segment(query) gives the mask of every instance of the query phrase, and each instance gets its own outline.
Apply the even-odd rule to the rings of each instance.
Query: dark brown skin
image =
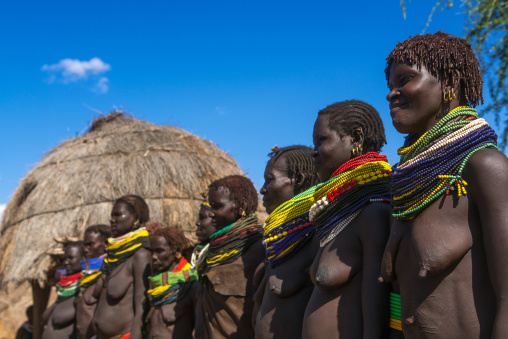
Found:
[[[453,195],[445,195],[439,198],[414,219],[410,221],[394,220],[383,260],[382,277],[385,281],[399,280],[402,307],[402,325],[406,338],[454,338],[458,336],[465,338],[508,338],[506,294],[508,290],[508,268],[504,260],[508,243],[507,210],[508,192],[500,187],[508,186],[508,161],[505,155],[495,149],[482,149],[470,157],[462,176],[468,183],[468,195],[459,199]],[[424,105],[417,99],[441,88],[449,90],[450,85],[441,83],[435,78],[425,82],[426,75],[405,66],[396,64],[392,67],[390,77],[391,91],[387,97],[391,107],[401,102],[407,102],[407,108],[417,112]],[[396,116],[399,127],[407,132],[430,129],[447,111],[459,106],[460,87],[456,85],[457,99],[445,105],[440,103],[434,109],[434,114],[419,122],[402,119],[406,112],[394,110],[392,117]],[[405,84],[401,83],[397,74],[412,73],[412,79]],[[415,88],[426,89],[418,93]],[[436,96],[432,101],[438,101]]]
[[[116,335],[131,333],[130,339],[142,339],[143,320],[148,307],[145,292],[148,288],[148,277],[151,273],[151,254],[149,250],[141,248],[126,261],[112,271],[108,277],[104,277],[97,282],[93,296],[99,299],[93,321],[99,339],[112,337]],[[134,230],[133,224],[136,218],[121,203],[114,206],[110,220],[113,234],[117,237]]]
[[[314,288],[306,309],[303,324],[303,338],[382,338],[387,332],[389,311],[388,306],[389,284],[378,284],[376,273],[379,269],[383,252],[389,233],[389,206],[384,203],[369,203],[364,209],[335,239],[319,250],[310,270],[310,276],[314,284]],[[339,166],[351,158],[352,149],[363,142],[363,132],[359,130],[352,131],[350,135],[340,136],[328,127],[329,116],[319,116],[315,123],[313,136],[315,148],[315,168],[322,182],[327,180]]]
[[[97,299],[93,298],[93,293],[96,285],[90,285],[76,297],[76,327],[78,339],[90,338],[96,333],[92,325],[92,321],[97,304]],[[106,251],[107,247],[107,243],[100,233],[90,232],[85,233],[83,242],[85,255],[88,258],[96,258],[102,256]]]
[[[152,306],[147,317],[147,326],[148,338],[152,339],[159,338],[191,338],[194,327],[194,312],[197,302],[199,296],[200,286],[199,282],[195,281],[188,292],[180,299],[172,303],[158,306]],[[166,239],[161,236],[153,236],[151,239],[152,259],[153,267],[156,273],[165,272],[174,269],[178,264],[180,259],[176,255],[175,251],[171,249]]]
[[[62,301],[57,302],[45,311],[43,315],[43,320],[47,322],[42,338],[45,339],[76,338],[75,323],[76,308],[75,307],[75,297],[70,297]],[[69,276],[70,275],[75,274],[81,271],[81,266],[80,261],[84,259],[79,248],[74,246],[70,246],[65,249],[64,267]]]
[[[206,267],[201,278],[202,292],[198,302],[195,334],[195,338],[254,338],[254,332],[252,325],[252,315],[254,304],[253,299],[254,291],[254,274],[256,269],[264,259],[264,247],[260,240],[249,247],[242,256],[232,263],[214,267]],[[242,212],[236,202],[231,200],[228,189],[221,187],[219,189],[210,191],[209,196],[211,211],[212,225],[217,229],[221,229],[240,219]]]
[[[256,338],[300,338],[302,334],[302,322],[307,303],[313,290],[313,286],[309,276],[308,270],[316,255],[319,245],[317,239],[313,239],[280,266],[271,268],[267,262],[265,276],[254,298],[259,309],[256,313],[255,330]],[[289,178],[287,174],[287,165],[284,158],[280,158],[275,164],[271,159],[265,169],[265,182],[260,192],[263,196],[263,203],[268,213],[273,212],[278,206],[292,198],[295,194],[295,190],[301,186],[302,178]]]

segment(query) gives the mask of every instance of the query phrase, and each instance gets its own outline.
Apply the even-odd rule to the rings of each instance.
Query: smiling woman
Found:
[[[508,290],[508,267],[504,262],[508,240],[508,190],[499,188],[508,186],[508,158],[496,148],[496,134],[472,107],[482,102],[482,80],[478,61],[469,43],[465,40],[440,32],[434,34],[418,35],[398,44],[388,57],[385,72],[390,91],[388,97],[393,124],[399,132],[409,134],[404,145],[399,149],[400,161],[395,167],[391,182],[393,217],[390,236],[383,259],[382,278],[386,281],[397,281],[401,293],[392,295],[391,327],[404,333],[406,337],[422,337],[447,338],[461,336],[471,338],[508,338],[508,300],[504,297]]]

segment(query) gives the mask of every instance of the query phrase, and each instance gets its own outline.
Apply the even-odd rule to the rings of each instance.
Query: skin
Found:
[[[147,318],[148,338],[152,339],[159,338],[191,338],[194,326],[194,313],[199,293],[199,282],[193,282],[191,288],[182,298],[175,302],[159,306],[152,306]],[[158,273],[168,271],[174,269],[178,264],[180,259],[177,259],[177,252],[170,247],[166,239],[161,236],[154,236],[151,238],[152,258],[152,263],[154,270]]]
[[[378,284],[377,277],[383,252],[389,234],[389,205],[377,202],[367,204],[359,215],[333,240],[324,247],[320,248],[310,269],[310,277],[314,285],[313,291],[306,309],[303,322],[303,338],[380,338],[387,334],[389,284]],[[329,128],[328,116],[318,116],[314,128],[315,168],[321,180],[327,180],[339,166],[351,158],[352,149],[363,142],[363,132],[356,130],[342,137]]]
[[[47,325],[43,333],[42,339],[76,338],[75,327],[75,317],[76,313],[75,304],[75,297],[70,297],[60,302],[55,302],[55,304],[46,310],[43,315],[43,319],[47,319]],[[81,270],[81,265],[80,261],[84,259],[81,251],[78,247],[72,246],[68,246],[65,250],[65,255],[63,263],[65,269],[68,275],[79,273]]]
[[[508,290],[508,269],[504,262],[508,238],[508,212],[505,207],[508,196],[507,190],[497,189],[508,184],[508,161],[505,155],[495,149],[484,149],[475,153],[466,164],[462,176],[468,183],[468,194],[459,199],[454,195],[444,195],[431,204],[415,218],[409,221],[394,220],[383,260],[382,277],[385,281],[398,280],[402,303],[402,325],[405,336],[411,338],[453,338],[458,336],[470,338],[506,338],[508,334],[508,325],[505,320],[508,315],[508,307],[505,296]],[[434,115],[426,113],[423,96],[436,95],[428,100],[434,102],[442,98],[441,88],[449,89],[453,84],[439,82],[436,78],[427,80],[424,67],[420,73],[405,65],[393,65],[390,74],[390,92],[387,97],[391,106],[406,100],[407,105],[393,110],[392,117],[397,121],[398,129],[411,133],[421,133],[432,127],[443,113],[461,104],[458,98],[447,104],[436,105]],[[405,83],[399,81],[398,73],[411,72],[417,74]],[[454,90],[460,94],[462,89],[457,85]],[[429,90],[418,91],[421,87]],[[421,105],[423,113],[418,112]]]
[[[99,279],[94,290],[94,297],[99,299],[93,321],[97,331],[98,338],[108,338],[116,335],[130,333],[132,339],[138,339],[142,338],[143,319],[147,309],[147,302],[145,292],[148,288],[148,277],[151,273],[151,254],[149,250],[140,248],[126,261],[111,272],[109,276]],[[115,237],[123,235],[134,230],[134,223],[137,219],[124,203],[114,204],[110,221],[112,232]]]
[[[210,209],[201,205],[199,213],[198,218],[195,224],[197,228],[196,231],[196,235],[199,242],[208,242],[210,237],[217,229],[212,225],[212,221],[210,215]]]
[[[95,288],[95,284],[88,287],[76,297],[76,326],[78,339],[90,338],[95,332],[92,325],[92,321],[97,304],[97,299],[93,298],[93,293]],[[104,239],[100,233],[90,232],[86,232],[83,240],[85,256],[87,259],[99,257],[106,253],[107,245],[107,239]]]
[[[313,261],[319,246],[317,241],[314,239],[309,242],[284,263],[272,269],[267,263],[263,280],[254,297],[258,311],[254,312],[255,320],[255,332],[256,338],[300,338],[302,334],[302,322],[307,303],[313,290],[313,286],[308,273],[309,268]],[[294,197],[301,185],[302,179],[288,178],[286,160],[280,157],[275,163],[272,158],[268,163],[265,170],[265,181],[260,191],[263,196],[263,203],[268,214],[273,212],[278,206]]]
[[[206,268],[201,281],[203,290],[215,290],[207,293],[208,299],[218,294],[218,298],[223,299],[227,295],[230,303],[237,302],[242,305],[242,309],[237,314],[236,309],[232,310],[233,314],[230,316],[234,323],[228,325],[228,331],[234,328],[234,332],[227,336],[233,338],[254,338],[254,332],[251,324],[253,304],[252,299],[254,292],[257,287],[254,281],[254,274],[256,269],[264,259],[264,247],[261,240],[251,245],[235,262],[215,267],[210,267]],[[219,230],[231,224],[241,218],[242,213],[241,206],[231,199],[228,189],[220,186],[219,189],[209,191],[209,202],[211,207],[210,216],[212,219],[212,225]],[[205,329],[209,324],[205,323],[201,316],[197,317],[195,338],[208,338],[208,333]],[[222,278],[223,275],[232,276],[239,273],[238,282],[230,279],[226,281]],[[228,294],[231,289],[236,290],[242,290],[245,295],[241,296],[234,294]],[[202,305],[203,301],[203,293],[198,303],[198,310],[204,309]],[[213,313],[205,316],[214,317]]]

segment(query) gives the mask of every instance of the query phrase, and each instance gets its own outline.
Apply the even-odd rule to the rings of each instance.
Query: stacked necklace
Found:
[[[61,277],[59,282],[56,287],[57,287],[57,301],[59,302],[64,300],[70,297],[74,296],[80,292],[80,282],[81,272],[71,275],[65,275]]]
[[[210,267],[222,265],[231,263],[238,259],[247,249],[251,245],[262,238],[263,230],[257,223],[258,221],[256,215],[251,215],[240,219],[236,222],[224,228],[213,233],[210,237],[210,243],[206,257],[206,264]]]
[[[92,285],[96,283],[102,273],[101,269],[105,258],[107,254],[105,254],[97,258],[88,259],[81,261],[82,271],[82,276],[80,282],[80,286],[82,290],[83,290]]]
[[[143,227],[116,238],[109,238],[108,241],[107,256],[104,261],[102,268],[102,272],[109,273],[114,269],[126,261],[140,248],[150,249],[149,242],[149,232]]]
[[[469,158],[477,151],[484,148],[497,148],[497,136],[484,119],[479,119],[475,109],[463,106],[453,110],[444,117],[431,129],[414,142],[415,137],[410,135],[405,142],[410,145],[399,149],[398,153],[401,157],[401,161],[393,170],[391,187],[393,214],[395,218],[402,220],[409,220],[415,217],[434,201],[443,194],[449,194],[453,191],[457,191],[457,197],[467,194],[466,187],[467,183],[462,177],[462,172]]]
[[[315,223],[316,235],[320,242],[322,248],[331,241],[350,224],[368,202],[381,201],[389,201],[389,178],[391,174],[391,167],[387,162],[387,157],[372,151],[347,162],[338,168],[329,180],[316,190],[313,196],[315,202],[311,207],[309,213],[309,220]]]
[[[209,244],[210,243],[199,243],[194,249],[191,258],[191,267],[192,269],[196,269],[200,266],[204,259],[208,250]]]
[[[313,195],[317,188],[323,185],[319,184],[299,194],[275,209],[268,217],[265,222],[264,231],[264,242],[266,250],[266,255],[271,267],[276,267],[288,259],[295,253],[314,235],[315,231],[313,222],[309,222],[309,209],[314,202]]]
[[[149,277],[150,289],[146,292],[153,297],[151,301],[152,305],[159,305],[172,303],[182,298],[189,289],[193,281],[198,281],[198,275],[196,271],[190,268],[192,267],[183,256],[182,256],[177,267],[170,271],[160,273]]]

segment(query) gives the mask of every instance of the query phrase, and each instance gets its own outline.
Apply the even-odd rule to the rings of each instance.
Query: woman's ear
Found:
[[[306,177],[307,177],[306,174],[300,173],[296,175],[294,179],[294,191],[297,195],[298,194],[302,192],[302,186],[305,181]]]
[[[353,145],[359,145],[363,145],[364,139],[364,135],[363,131],[361,127],[358,127],[351,132],[352,141]],[[352,146],[354,147],[356,146]]]

